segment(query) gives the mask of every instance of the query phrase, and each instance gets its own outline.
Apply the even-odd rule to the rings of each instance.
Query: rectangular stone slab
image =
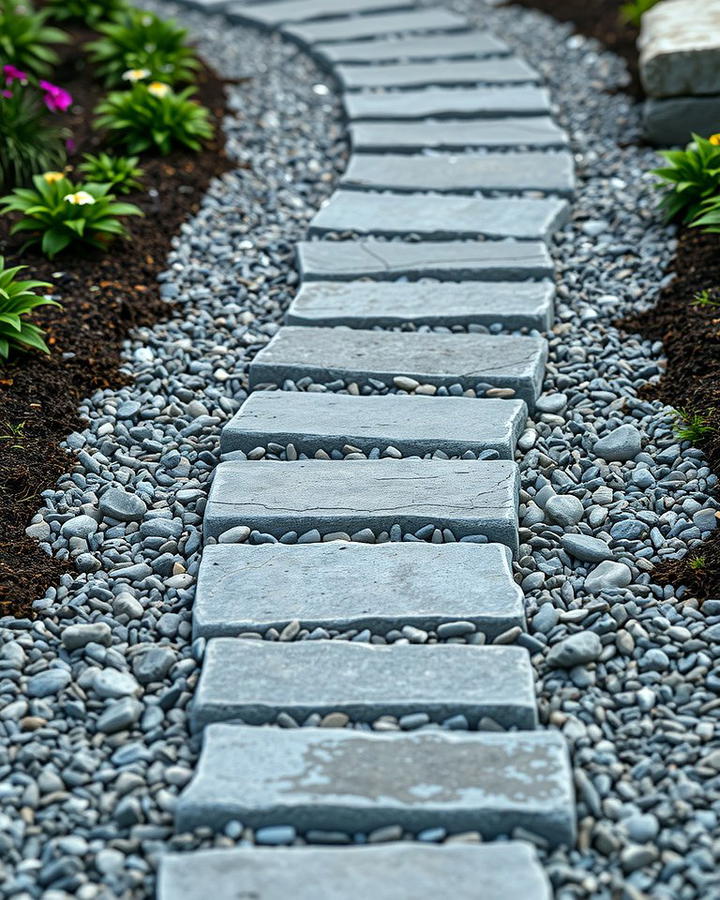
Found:
[[[446,35],[440,40],[435,36],[409,35],[392,39],[382,40],[321,44],[314,47],[314,53],[322,57],[331,64],[344,63],[369,65],[375,63],[463,58],[478,58],[510,55],[510,50],[506,44],[487,31],[471,31],[473,32]]]
[[[567,221],[569,210],[567,202],[556,197],[532,198],[511,197],[491,198],[456,195],[378,193],[338,190],[310,221],[309,234],[313,236],[350,232],[355,234],[394,237],[415,234],[430,240],[445,240],[471,239],[480,235],[492,239],[513,238],[521,240],[546,240]]]
[[[405,63],[372,66],[343,64],[336,66],[334,70],[344,89],[353,91],[371,88],[418,88],[436,85],[458,86],[463,85],[521,83],[540,83],[542,79],[538,72],[517,56],[496,59]]]
[[[439,449],[452,456],[460,456],[467,451],[495,450],[502,458],[513,459],[516,441],[525,424],[527,412],[524,402],[487,398],[467,404],[467,398],[391,395],[353,396],[339,393],[291,392],[278,390],[253,392],[221,433],[221,452],[226,453],[237,450],[248,452],[271,441],[283,445],[293,443],[297,451],[312,456],[319,448],[328,451],[350,444],[366,452],[393,446],[406,456],[427,454]]]
[[[353,154],[340,182],[342,188],[359,190],[432,191],[443,193],[474,193],[480,191],[505,191],[518,192],[532,190],[571,196],[574,190],[574,166],[570,153],[517,152],[506,153],[409,155],[399,154]]]
[[[568,146],[567,134],[547,116],[530,116],[526,118],[506,118],[472,121],[414,122],[410,121],[362,122],[351,123],[349,127],[351,143],[355,153],[375,153],[384,152],[415,153],[426,149],[443,150],[465,150],[473,148],[498,147],[562,148]]]
[[[300,22],[328,18],[335,19],[347,15],[376,13],[385,11],[412,8],[412,0],[344,0],[340,3],[336,0],[279,0],[279,2],[267,2],[246,4],[240,3],[230,3],[225,14],[233,21],[246,22],[272,28],[287,22]]]
[[[429,523],[452,530],[456,537],[481,534],[516,551],[518,546],[517,521],[518,471],[515,463],[504,460],[484,461],[394,460],[382,459],[333,464],[323,460],[298,461],[288,465],[270,461],[227,461],[217,467],[204,518],[205,537],[217,537],[234,526],[245,525],[278,538],[292,530],[301,534],[314,528],[326,534],[342,531],[350,534],[369,527],[376,533],[389,530],[397,522],[404,531],[414,532]]]
[[[297,245],[298,263],[302,277],[307,280],[347,281],[366,277],[382,280],[392,280],[402,277],[413,279],[429,277],[449,281],[508,281],[550,278],[554,277],[554,265],[545,244],[538,242],[508,240],[502,241],[417,242],[379,241],[370,240],[351,241],[313,241],[301,242]]]
[[[457,900],[478,900],[478,884],[482,884],[482,900],[552,900],[550,886],[530,844],[515,842],[501,842],[483,845],[437,845],[408,842],[374,846],[324,847],[317,846],[196,850],[191,853],[162,855],[159,862],[158,900],[195,900],[206,895],[210,884],[213,900],[237,900],[242,897],[263,900],[334,900],[341,898],[372,898],[376,900],[437,900],[445,896]]]
[[[313,329],[284,325],[249,365],[250,388],[270,384],[281,386],[286,379],[298,380],[309,375],[317,383],[327,383],[339,379],[364,385],[370,377],[392,386],[395,376],[408,376],[424,384],[444,385],[461,384],[465,390],[479,383],[510,389],[532,409],[540,391],[547,354],[546,342],[541,338],[510,335],[422,333],[415,332],[367,331],[356,329]]]
[[[550,98],[547,89],[535,86],[491,86],[467,88],[430,88],[411,90],[381,92],[347,93],[342,96],[348,118],[352,120],[413,120],[429,118],[442,119],[491,119],[504,116],[534,116],[550,113]]]
[[[513,579],[509,549],[501,544],[473,544],[391,543],[368,545],[356,542],[331,542],[302,545],[266,544],[220,544],[207,546],[203,552],[193,610],[193,637],[235,636],[244,632],[264,633],[271,627],[279,631],[296,619],[308,630],[321,627],[342,631],[367,628],[377,634],[408,625],[434,631],[440,623],[469,620],[491,640],[513,626],[525,627],[523,593]]]
[[[443,9],[418,10],[358,16],[341,19],[287,25],[282,28],[283,33],[309,48],[320,42],[324,43],[383,37],[395,34],[425,32],[447,33],[467,31],[471,29],[466,19]]]
[[[531,730],[537,727],[534,676],[527,649],[514,646],[479,646],[456,644],[380,646],[343,640],[280,642],[218,637],[208,641],[190,712],[191,729],[198,731],[213,722],[238,720],[251,725],[273,724],[279,712],[286,712],[301,724],[312,714],[346,713],[351,721],[372,722],[383,715],[400,716],[424,712],[437,724],[454,715],[464,715],[474,730],[482,717],[488,716],[504,727]]]
[[[444,326],[479,324],[488,326],[499,322],[509,330],[525,327],[546,331],[553,327],[555,287],[551,282],[378,282],[355,281],[343,282],[310,282],[305,282],[291,304],[286,316],[287,324],[307,326],[347,326],[355,328],[371,328],[377,325],[385,327],[404,324]]]
[[[551,845],[574,843],[575,825],[572,777],[564,739],[556,732],[505,732],[501,733],[422,731],[407,733],[371,733],[348,729],[286,729],[214,724],[207,729],[196,775],[180,796],[176,809],[176,828],[182,832],[203,826],[218,830],[234,818],[253,828],[276,824],[294,825],[300,833],[313,829],[362,832],[397,824],[414,833],[429,827],[444,827],[451,833],[477,830],[488,840],[521,827],[542,836]]]

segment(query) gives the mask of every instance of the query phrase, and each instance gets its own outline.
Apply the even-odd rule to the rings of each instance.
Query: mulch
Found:
[[[219,124],[227,109],[223,80],[205,64],[196,80],[197,98],[212,111],[217,136],[198,154],[180,149],[163,158],[142,157],[144,190],[123,197],[141,207],[145,217],[127,219],[131,239],[116,241],[108,252],[65,252],[51,262],[31,247],[21,253],[22,236],[10,237],[8,217],[0,221],[0,254],[5,254],[8,264],[26,264],[25,276],[53,283],[63,308],[40,308],[32,320],[46,330],[51,356],[34,353],[15,357],[0,368],[0,615],[31,615],[31,604],[72,565],[46,556],[24,531],[41,504],[40,492],[53,486],[58,477],[69,469],[73,462],[58,444],[71,432],[85,428],[76,411],[83,400],[98,389],[117,388],[128,381],[120,372],[122,343],[132,328],[150,325],[172,314],[172,306],[160,298],[157,275],[164,270],[172,239],[183,222],[196,213],[211,179],[232,168],[224,152],[224,139]],[[90,128],[92,110],[105,92],[76,48],[93,34],[80,29],[65,29],[72,33],[72,44],[60,50],[64,58],[54,81],[69,90],[75,101],[71,115],[66,119],[77,147],[70,164],[84,152],[98,152],[102,138]]]

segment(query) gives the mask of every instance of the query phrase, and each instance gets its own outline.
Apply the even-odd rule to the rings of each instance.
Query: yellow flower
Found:
[[[48,171],[42,176],[46,183],[51,184],[55,183],[61,180],[65,177],[64,173],[56,171]]]
[[[150,71],[146,69],[141,68],[137,69],[130,69],[124,72],[122,75],[123,80],[129,81],[134,83],[142,80],[146,78],[150,75]]]
[[[91,205],[96,202],[94,197],[86,191],[81,190],[71,194],[65,195],[63,200],[73,205]]]
[[[165,97],[171,90],[170,86],[164,83],[157,81],[149,83],[148,89],[149,93],[159,98]]]
[[[711,135],[708,140],[712,144],[718,146],[720,146],[720,133],[716,133],[716,134]]]

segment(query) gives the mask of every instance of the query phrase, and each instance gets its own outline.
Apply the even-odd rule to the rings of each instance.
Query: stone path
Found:
[[[223,452],[204,514],[206,548],[199,575],[192,631],[208,641],[190,721],[205,736],[199,767],[176,804],[177,829],[253,826],[260,844],[372,842],[371,847],[276,849],[270,869],[266,850],[252,848],[167,856],[161,862],[159,897],[195,899],[211,889],[220,900],[241,896],[346,897],[373,891],[380,897],[475,896],[478,874],[488,873],[486,897],[501,896],[493,872],[503,871],[502,896],[527,900],[551,896],[530,844],[506,841],[521,838],[547,846],[574,843],[575,821],[572,776],[564,740],[555,732],[539,731],[521,594],[511,575],[510,556],[518,550],[518,473],[513,454],[526,417],[539,395],[548,348],[538,332],[551,324],[554,292],[547,240],[567,218],[574,177],[564,134],[548,119],[549,97],[536,72],[489,34],[474,31],[461,16],[400,0],[274,0],[226,6],[233,19],[281,31],[331,68],[343,86],[355,153],[340,188],[310,225],[311,240],[298,245],[299,291],[284,326],[252,362],[248,378],[255,392],[222,433]],[[470,832],[493,844],[429,846],[427,842]],[[393,634],[400,639],[377,647],[372,636]],[[218,11],[222,2],[194,3]]]

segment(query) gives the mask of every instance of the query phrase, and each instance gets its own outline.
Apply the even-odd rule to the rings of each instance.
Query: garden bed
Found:
[[[9,217],[0,218],[0,251],[10,264],[27,265],[26,277],[53,283],[62,307],[44,307],[35,312],[32,320],[46,330],[50,356],[33,353],[16,356],[0,368],[0,614],[29,615],[30,605],[72,565],[47,556],[24,531],[41,502],[39,493],[52,486],[71,463],[59,443],[71,432],[84,428],[76,410],[84,398],[99,389],[121,385],[126,378],[120,373],[122,342],[132,327],[149,324],[168,315],[170,306],[160,295],[156,276],[164,270],[171,241],[181,224],[196,212],[211,180],[232,167],[224,154],[224,139],[220,125],[226,107],[223,80],[204,63],[196,78],[197,99],[211,111],[216,136],[199,152],[177,150],[164,157],[143,156],[143,190],[128,194],[125,199],[140,206],[145,216],[130,221],[130,240],[117,240],[106,254],[98,251],[66,252],[49,261],[35,247],[19,252],[23,236],[9,237]],[[60,49],[63,59],[55,78],[75,99],[68,123],[76,146],[70,165],[85,152],[98,152],[101,136],[91,129],[92,110],[106,93],[76,48],[93,35],[86,30],[68,28],[72,43]]]

